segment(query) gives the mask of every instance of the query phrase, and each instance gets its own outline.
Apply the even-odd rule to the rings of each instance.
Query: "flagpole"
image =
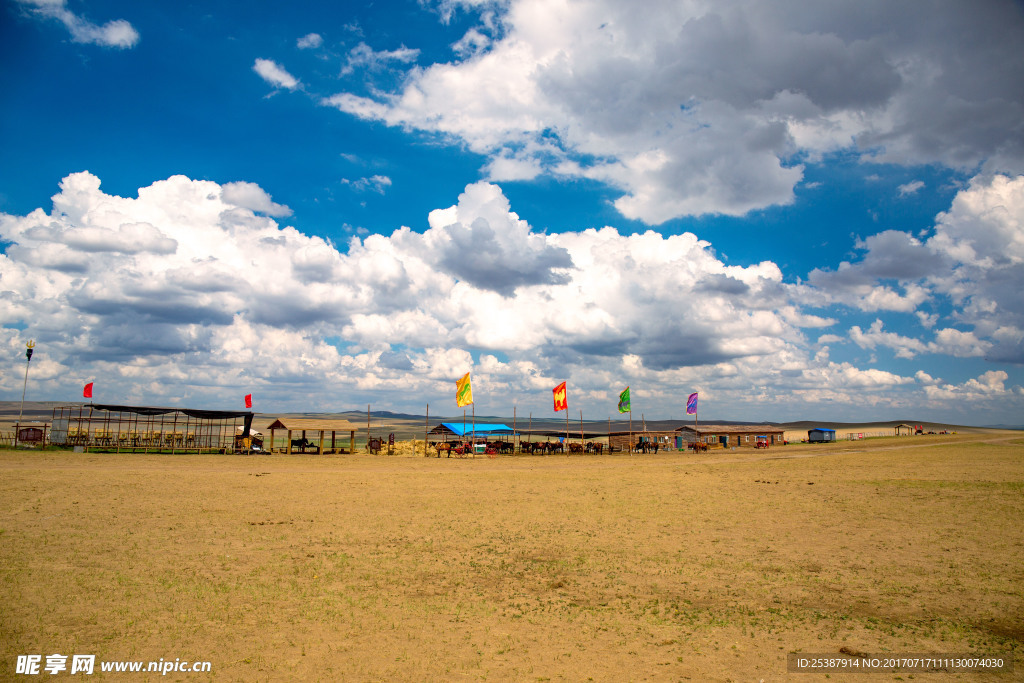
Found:
[[[580,410],[580,414],[581,444],[582,445],[584,441],[583,417],[583,415],[582,410]]]
[[[568,414],[569,414],[567,402],[567,390],[566,393],[566,403],[565,407],[566,417],[565,415],[566,423],[566,434],[564,447],[563,452],[565,452],[568,447],[569,429],[569,419]]]
[[[90,405],[89,424],[90,434],[92,434],[92,427],[93,405],[90,400]],[[89,444],[89,439],[86,439],[84,448],[82,452],[88,452]],[[177,411],[175,414],[175,420],[177,417]]]
[[[475,445],[476,447],[475,440],[475,401],[472,405],[472,447],[473,455],[475,458]]]
[[[644,414],[642,412],[642,425],[643,431],[642,433],[646,439],[647,431],[647,430],[645,418]]]
[[[515,451],[515,444],[517,436],[516,421],[516,407],[514,404],[513,427],[513,454]]]

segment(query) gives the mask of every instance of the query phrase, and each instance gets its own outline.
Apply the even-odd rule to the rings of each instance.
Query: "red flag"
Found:
[[[92,398],[93,394],[93,383],[91,382],[85,385],[83,389],[83,398]]]
[[[245,407],[248,408],[252,408],[252,396],[251,394],[247,394],[246,396],[245,394]]]
[[[553,390],[554,411],[557,412],[563,410],[567,410],[567,399],[566,382],[563,382],[557,386]]]

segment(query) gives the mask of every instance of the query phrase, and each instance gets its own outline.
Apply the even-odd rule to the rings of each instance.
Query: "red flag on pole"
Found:
[[[553,393],[554,413],[563,410],[567,410],[567,401],[566,382],[563,382],[553,389]]]
[[[252,396],[251,394],[247,394],[246,396],[245,394],[245,407],[248,408],[252,408]]]
[[[93,394],[93,383],[91,382],[85,385],[83,389],[83,398],[92,398]]]

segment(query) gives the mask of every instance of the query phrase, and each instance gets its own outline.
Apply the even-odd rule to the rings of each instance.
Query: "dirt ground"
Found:
[[[787,673],[787,653],[996,653],[1016,658],[1015,672],[998,674],[831,674],[830,680],[1023,680],[1024,674],[1024,434],[994,432],[687,454],[470,458],[355,456],[189,456],[0,451],[0,679],[33,680],[14,673],[18,654],[89,653],[101,660],[209,660],[211,673],[170,673],[162,680],[531,681],[826,680],[825,675]],[[148,680],[144,674],[102,674],[97,670],[92,680]]]

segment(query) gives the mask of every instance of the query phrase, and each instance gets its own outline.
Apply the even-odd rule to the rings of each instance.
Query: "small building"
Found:
[[[836,442],[835,430],[826,428],[815,428],[808,431],[808,441],[813,443]]]
[[[708,424],[706,425],[685,425],[675,430],[678,437],[676,446],[683,448],[695,442],[700,442],[710,445],[717,445],[724,448],[741,447],[755,448],[759,440],[764,444],[772,445],[784,443],[785,429],[770,425],[742,425]]]
[[[916,426],[904,423],[903,423],[895,426],[895,436],[901,436],[905,435],[908,436],[913,436],[916,431]]]
[[[337,445],[337,434],[349,434],[349,453],[355,453],[355,433],[358,427],[349,421],[342,419],[297,418],[286,417],[276,419],[263,430],[270,432],[269,444],[264,440],[264,450],[273,453],[277,447],[276,432],[283,431],[287,433],[287,445],[283,452],[290,455],[294,446],[305,452],[307,447],[315,448],[320,455],[325,453],[326,434],[330,433],[330,444],[328,452],[346,452]],[[294,434],[299,434],[299,438],[293,438]]]

